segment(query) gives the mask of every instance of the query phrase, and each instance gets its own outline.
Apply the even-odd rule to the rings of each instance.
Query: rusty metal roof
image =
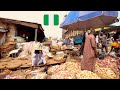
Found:
[[[1,18],[0,16],[0,22],[10,23],[15,24],[21,25],[34,28],[39,28],[37,27],[42,25],[41,24],[30,22],[17,20],[5,18]]]

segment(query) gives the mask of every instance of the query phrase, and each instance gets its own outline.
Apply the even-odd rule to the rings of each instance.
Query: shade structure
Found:
[[[68,30],[82,30],[87,29],[85,30],[92,28],[101,28],[109,25],[113,23],[114,23],[118,16],[118,12],[116,11],[71,11],[63,22],[60,26],[60,28],[62,28]]]

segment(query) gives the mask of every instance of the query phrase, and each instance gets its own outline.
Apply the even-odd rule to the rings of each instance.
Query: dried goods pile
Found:
[[[53,59],[59,61],[59,60],[63,60],[64,58],[64,52],[62,51],[60,52],[56,52],[56,55],[54,55]]]
[[[79,71],[80,70],[80,66],[79,63],[71,62],[67,62],[65,63],[60,65],[56,65],[49,68],[48,70],[48,74],[52,74],[57,73],[57,72],[66,70],[70,72],[75,72],[75,73]]]
[[[44,72],[42,72],[44,68],[40,68],[42,69],[38,69],[34,71],[30,71],[28,74],[27,73],[25,78],[28,79],[47,79],[47,74]]]
[[[23,71],[19,70],[17,71],[11,71],[11,73],[10,73],[7,75],[6,75],[4,79],[25,79],[25,75]]]
[[[76,79],[76,75],[73,73],[66,70],[62,71],[60,71],[52,75],[51,74],[51,79]]]
[[[64,59],[64,56],[56,55],[53,57],[54,60],[59,61]]]
[[[65,66],[63,65],[56,65],[51,67],[50,67],[47,72],[48,72],[49,76],[50,75],[57,73],[57,72],[65,70]]]
[[[54,79],[99,79],[101,78],[94,73],[90,71],[84,70],[80,70],[81,66],[80,68],[80,63],[78,62],[67,62],[61,65],[58,65],[50,67],[48,70],[48,74],[51,74],[51,77],[49,78]]]
[[[103,79],[117,79],[118,78],[116,74],[109,68],[107,68],[97,67],[95,71],[96,74]]]
[[[81,66],[79,62],[67,62],[63,64],[50,67],[48,70],[48,75],[51,75],[51,78],[54,79],[67,79],[65,78],[69,79],[73,79],[71,78],[76,79],[74,78],[79,79],[101,79],[99,78],[104,79],[116,79],[118,78],[116,73],[113,71],[118,71],[116,63],[116,60],[112,58],[108,57],[106,58],[104,59],[106,60],[98,61],[97,61],[95,73],[94,73],[90,71],[84,70],[80,70],[80,66]]]
[[[18,76],[12,76],[8,75],[3,79],[24,79],[22,77],[17,75]]]
[[[97,74],[90,71],[84,70],[80,71],[78,71],[80,72],[76,74],[77,79],[101,79]]]
[[[11,60],[4,62],[0,62],[0,69],[5,69],[5,68],[9,69],[13,69],[17,68],[21,66],[31,66],[31,61],[29,60]]]
[[[22,47],[23,50],[18,57],[18,59],[26,59],[30,60],[36,48],[38,49],[38,48],[43,50],[43,51],[46,57],[46,53],[49,53],[49,47],[45,46],[44,47],[41,43],[32,41],[31,42],[27,42],[23,44],[23,49]]]
[[[117,65],[117,60],[113,58],[109,57],[107,57],[103,60],[97,60],[96,66],[95,73],[94,73],[90,71],[85,70],[81,70],[81,63],[79,62],[74,62],[71,60],[69,60],[64,63],[59,65],[55,65],[48,68],[47,74],[44,72],[42,72],[45,67],[41,68],[36,69],[38,70],[33,71],[29,70],[25,72],[26,71],[20,72],[18,71],[16,75],[15,73],[10,75],[10,74],[6,76],[6,79],[24,79],[26,75],[29,75],[25,78],[28,79],[118,79],[117,74],[114,72],[118,72]],[[8,68],[14,67],[14,68],[20,65],[26,65],[31,64],[31,61],[29,60],[11,60],[7,62],[1,62],[0,64],[1,68],[4,68],[4,66]],[[20,73],[22,73],[18,75],[18,72]],[[25,74],[22,74],[23,72]]]
[[[28,42],[23,45],[23,50],[18,57],[19,58],[30,58],[30,57],[33,52],[36,45],[37,44],[39,43],[32,42]]]
[[[67,70],[67,71],[76,73],[80,71],[81,70],[81,66],[79,62],[67,62],[62,65],[65,65],[65,70]]]
[[[38,72],[40,73],[36,73],[38,74],[34,76],[30,79],[46,79],[47,78],[47,74],[42,72]]]
[[[8,53],[15,48],[15,42],[8,42],[6,43],[2,46],[0,47],[2,52],[2,57],[8,56],[7,55]]]
[[[97,60],[96,64],[100,67],[110,68],[111,69],[115,72],[116,72],[120,71],[118,69],[117,63],[117,59],[113,58],[109,56],[108,56],[103,60]]]
[[[47,79],[47,74],[45,72],[41,72],[44,70],[44,67],[39,68],[37,69],[36,67],[36,70],[32,71],[30,70],[32,69],[26,69],[14,71],[10,71],[12,72],[6,74],[6,75],[3,76],[2,74],[2,78],[5,79]]]
[[[5,76],[11,73],[11,71],[9,70],[4,70],[4,72],[1,72],[0,75],[0,79],[4,78]]]

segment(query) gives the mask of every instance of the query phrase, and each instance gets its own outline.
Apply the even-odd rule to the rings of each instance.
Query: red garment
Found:
[[[95,52],[92,47],[95,47],[96,48],[95,36],[92,34],[90,34],[86,37],[85,42],[83,54],[83,59],[81,63],[81,69],[85,70],[94,71],[95,69],[95,61],[96,57],[95,56]]]

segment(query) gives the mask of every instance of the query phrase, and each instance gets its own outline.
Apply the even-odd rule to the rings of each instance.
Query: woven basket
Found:
[[[12,72],[9,70],[5,70],[4,72],[0,73],[0,77],[1,79],[6,78],[4,77]]]
[[[39,79],[46,79],[47,78],[47,74],[45,74],[42,72],[38,73],[42,75],[43,73],[44,76],[40,78],[36,78]],[[25,77],[25,79],[32,79],[32,74],[27,74]]]
[[[27,74],[25,77],[25,79],[31,79],[32,77],[32,75],[31,74]]]
[[[50,65],[63,63],[67,60],[65,59],[57,61],[53,59],[51,59],[47,60],[47,63],[45,64]]]
[[[56,61],[64,60],[63,59],[63,58],[64,57],[60,56],[57,55],[52,58]]]
[[[5,69],[5,65],[0,65],[0,69]]]
[[[1,62],[0,65],[0,69],[5,69],[5,68],[7,64],[7,62]]]
[[[6,65],[6,68],[9,69],[15,69],[21,66],[23,64],[19,63],[14,64],[16,63],[8,63],[10,64]]]
[[[31,62],[30,60],[16,60],[23,65]]]

